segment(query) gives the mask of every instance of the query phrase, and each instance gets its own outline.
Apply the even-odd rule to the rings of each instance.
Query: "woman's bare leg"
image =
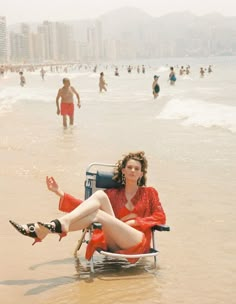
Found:
[[[97,221],[101,223],[102,225],[104,234],[109,248],[114,250],[123,249],[127,249],[131,247],[136,245],[141,242],[143,237],[143,233],[139,231],[118,219],[114,217],[112,217],[108,214],[100,210],[97,214]]]
[[[108,197],[103,190],[99,190],[90,197],[71,212],[65,215],[58,219],[60,222],[62,227],[62,231],[65,232],[79,230],[83,229],[89,226],[93,221],[97,211],[100,209],[114,218],[114,213]],[[41,239],[45,238],[50,231],[41,225],[40,226],[35,222],[35,231],[38,237]],[[21,225],[25,230],[29,232],[27,225]],[[50,224],[55,225],[55,222]],[[76,226],[72,224],[77,223]]]
[[[65,215],[58,219],[60,223],[62,228],[62,232],[77,231],[86,228],[95,222],[100,222],[102,225],[104,234],[108,247],[112,250],[126,249],[136,245],[142,241],[143,233],[139,231],[118,219],[114,215],[114,213],[108,197],[104,191],[97,191],[88,199],[82,203],[75,209],[71,212]],[[35,224],[35,231],[38,237],[42,239],[49,233],[48,229],[41,225]],[[23,226],[27,229],[26,225]],[[51,224],[55,224],[53,221]]]
[[[65,215],[58,219],[60,221],[63,231],[67,232],[72,231],[76,231],[81,230],[86,228],[95,222],[100,222],[102,225],[104,234],[108,245],[111,249],[115,250],[122,249],[126,249],[136,245],[142,240],[143,233],[121,221],[114,216],[114,213],[108,197],[104,191],[99,190],[90,197],[71,212]]]
[[[95,222],[99,222],[102,224],[102,228],[108,247],[113,250],[126,249],[136,245],[142,241],[143,233],[130,226],[111,215],[101,210],[97,210],[82,218],[78,221],[74,222],[68,226],[68,231],[76,231],[81,230],[88,227]],[[64,224],[64,219],[60,217],[60,221],[63,227]]]
[[[59,219],[62,225],[63,231],[68,232],[69,228],[73,223],[78,222],[83,218],[92,214],[100,209],[101,210],[113,217],[115,216],[109,199],[105,192],[101,190],[98,191],[94,193],[94,194],[72,211]],[[82,229],[84,228],[83,226]]]

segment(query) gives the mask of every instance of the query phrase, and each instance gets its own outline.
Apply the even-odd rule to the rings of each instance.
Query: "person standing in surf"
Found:
[[[152,85],[153,95],[155,100],[158,96],[160,91],[160,87],[158,83],[159,76],[155,75],[154,76],[154,80]]]
[[[104,79],[104,73],[102,72],[100,73],[99,84],[99,88],[100,94],[103,90],[106,91],[107,91],[107,87],[106,89],[107,84]]]
[[[63,81],[63,87],[58,90],[58,93],[56,98],[57,114],[61,114],[63,118],[63,124],[64,128],[67,128],[67,116],[69,116],[70,126],[72,126],[74,122],[74,101],[73,96],[76,95],[77,99],[77,104],[80,109],[81,106],[79,93],[70,85],[70,81],[68,78],[64,78]],[[61,98],[61,103],[59,107],[59,101]]]
[[[170,67],[170,69],[169,80],[171,85],[174,85],[176,81],[176,75],[175,77],[174,67]]]
[[[23,88],[25,86],[26,82],[25,76],[24,75],[22,71],[19,72],[20,78],[20,84]]]

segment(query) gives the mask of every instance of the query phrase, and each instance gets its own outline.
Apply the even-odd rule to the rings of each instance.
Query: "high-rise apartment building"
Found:
[[[103,59],[104,55],[103,39],[103,35],[102,22],[99,20],[98,19],[95,23],[96,35],[95,51],[95,55],[96,59],[101,60]]]
[[[104,58],[103,36],[102,33],[103,33],[102,29],[102,25],[101,21],[97,20],[94,25],[87,28],[87,36],[88,50],[88,54],[87,58],[89,61],[93,61],[97,62]]]
[[[45,60],[50,61],[54,60],[55,61],[59,60],[58,59],[57,37],[56,32],[56,23],[47,21],[44,21],[43,24],[44,45],[45,47]]]
[[[22,34],[13,32],[10,32],[10,58],[11,62],[16,62],[14,63],[20,62],[22,61],[23,55],[23,39]]]
[[[63,23],[56,22],[56,27],[57,46],[58,50],[58,59],[61,61],[69,61],[73,59],[74,57],[74,48],[72,42],[72,30],[70,26]]]
[[[6,21],[6,17],[2,16],[0,16],[0,61],[1,63],[5,63],[7,60],[7,38]]]
[[[17,32],[10,32],[9,36],[10,40],[10,60],[13,62],[19,62],[26,63],[33,62],[34,60],[33,47],[32,34],[30,28],[28,24],[22,23],[20,26],[20,31],[16,33]]]
[[[22,56],[22,60],[25,62],[32,62],[33,57],[32,48],[32,34],[30,28],[31,27],[27,24],[23,23],[21,25],[22,45],[23,43]]]

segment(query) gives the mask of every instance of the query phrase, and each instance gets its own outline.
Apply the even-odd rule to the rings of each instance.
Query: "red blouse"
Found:
[[[125,216],[131,213],[133,214],[137,214],[135,228],[141,231],[145,231],[156,224],[165,224],[166,219],[163,209],[159,200],[158,193],[154,188],[150,187],[139,187],[137,192],[131,200],[131,201],[135,209],[131,210],[126,208],[127,199],[125,195],[125,188],[115,189],[108,189],[104,191],[108,196],[114,211],[115,215],[118,219],[122,219]]]
[[[158,193],[153,187],[139,187],[137,192],[131,200],[134,207],[132,211],[126,208],[127,199],[125,195],[125,190],[124,187],[119,189],[110,189],[104,190],[110,201],[114,211],[115,215],[118,219],[122,219],[123,217],[132,213],[138,215],[135,219],[136,224],[135,224],[134,228],[144,233],[143,241],[132,248],[117,251],[117,252],[127,254],[133,254],[146,253],[150,251],[151,231],[149,228],[157,224],[165,224],[166,220],[165,214],[158,197]],[[104,250],[108,249],[102,230],[96,230],[87,247],[86,253],[86,257],[89,261],[97,247]],[[59,206],[59,210],[66,212],[69,212],[76,208],[82,201],[75,198],[68,194],[65,194],[63,198],[60,199]],[[139,259],[129,259],[130,262],[135,262]]]

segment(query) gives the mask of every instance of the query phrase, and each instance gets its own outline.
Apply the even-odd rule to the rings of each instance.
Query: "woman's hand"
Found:
[[[136,222],[135,219],[130,220],[124,222],[126,223],[126,224],[132,227],[135,227],[136,226]]]
[[[120,219],[128,225],[134,227],[136,226],[136,220],[135,220],[137,216],[137,214],[131,213],[127,215]]]
[[[120,220],[125,222],[126,221],[133,219],[135,219],[137,216],[137,214],[131,213],[121,218]]]
[[[48,190],[53,192],[57,195],[61,197],[65,196],[64,195],[64,192],[63,191],[59,189],[59,187],[57,183],[53,177],[48,177],[47,175],[46,180],[46,182]]]

